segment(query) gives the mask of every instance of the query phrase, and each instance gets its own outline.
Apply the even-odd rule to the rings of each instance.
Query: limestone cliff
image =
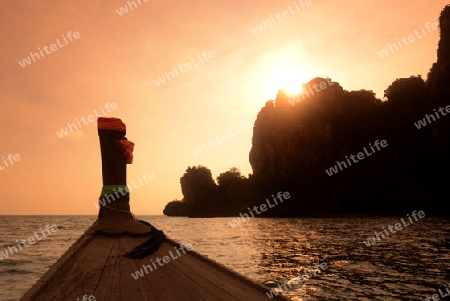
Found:
[[[440,18],[440,38],[436,62],[432,67],[425,82],[420,75],[397,79],[385,90],[385,101],[376,98],[374,93],[368,90],[346,91],[338,83],[326,78],[316,78],[304,85],[302,95],[288,95],[283,91],[279,91],[275,99],[268,101],[258,114],[253,130],[252,145],[249,158],[254,174],[245,179],[234,168],[218,177],[219,186],[215,184],[210,170],[202,166],[188,168],[181,179],[183,202],[175,202],[166,208],[165,215],[176,211],[175,215],[181,212],[190,216],[211,216],[238,215],[279,191],[288,191],[292,198],[266,212],[261,216],[307,216],[349,214],[401,215],[414,210],[423,210],[428,215],[447,215],[450,210],[447,175],[450,168],[450,113],[434,119],[429,117],[441,108],[450,107],[450,4],[442,12]],[[349,158],[378,141],[386,141],[387,147],[350,165]],[[348,162],[348,168],[339,163]]]
[[[448,170],[450,166],[450,114],[432,120],[426,116],[450,105],[450,5],[444,8],[440,17],[440,39],[437,54],[437,60],[430,70],[426,82],[419,76],[397,79],[385,91],[386,102],[377,99],[371,90],[346,91],[337,83],[329,79],[316,78],[304,85],[303,94],[293,97],[280,90],[275,100],[268,101],[258,114],[255,124],[249,158],[257,185],[264,187],[261,193],[269,193],[282,187],[292,192],[293,197],[280,214],[290,214],[294,215],[328,213],[369,213],[376,214],[399,213],[405,210],[423,208],[429,213],[439,214],[449,209],[448,194],[445,190]],[[389,146],[378,154],[353,165],[347,169],[338,169],[336,164],[359,152],[370,143],[385,139]],[[334,166],[339,173],[332,176],[324,171]],[[419,119],[423,122],[423,127],[417,127]]]
[[[341,147],[339,142],[335,143],[333,139],[340,130],[340,125],[335,126],[341,119],[350,118],[356,121],[360,118],[352,116],[354,109],[351,105],[356,93],[364,94],[364,98],[359,105],[368,106],[374,106],[380,102],[371,91],[347,92],[339,84],[328,79],[320,78],[315,78],[304,86],[304,93],[300,95],[286,95],[284,91],[280,90],[274,102],[269,100],[259,113],[255,122],[254,131],[252,141],[252,147],[249,158],[255,175],[264,174],[272,176],[287,177],[304,171],[308,171],[323,167],[338,156],[348,152],[347,148],[354,144],[352,143],[346,147]],[[324,89],[319,89],[321,84]]]

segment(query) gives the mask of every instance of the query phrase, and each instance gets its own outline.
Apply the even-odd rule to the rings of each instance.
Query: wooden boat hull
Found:
[[[117,300],[137,301],[142,300],[159,300],[164,301],[177,300],[203,300],[207,301],[220,300],[226,301],[239,300],[269,300],[267,293],[270,289],[257,283],[194,251],[189,251],[152,271],[148,270],[144,275],[136,280],[130,275],[141,269],[143,264],[152,266],[151,261],[155,262],[157,257],[162,258],[174,251],[180,244],[168,238],[162,243],[158,251],[148,257],[139,260],[129,259],[121,256],[150,237],[148,236],[135,237],[127,235],[115,236],[92,235],[93,224],[66,252],[36,283],[20,300],[25,301],[76,300],[82,300],[83,296],[94,296],[96,301]],[[289,300],[279,295],[272,300]]]

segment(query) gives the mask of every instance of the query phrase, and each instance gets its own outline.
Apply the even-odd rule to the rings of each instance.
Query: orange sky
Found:
[[[299,84],[316,76],[330,77],[348,90],[368,89],[376,92],[379,98],[395,78],[421,74],[425,77],[435,59],[439,33],[434,30],[383,58],[376,54],[390,43],[421,30],[427,22],[436,22],[447,1],[374,1],[314,0],[303,8],[295,1],[218,0],[214,1],[140,1],[141,5],[120,16],[116,11],[128,2],[119,0],[45,1],[0,1],[0,36],[2,47],[0,59],[1,136],[0,151],[1,214],[98,214],[94,206],[101,189],[101,164],[96,122],[88,122],[66,137],[60,138],[55,133],[68,125],[97,112],[109,102],[118,105],[108,116],[121,117],[128,127],[127,137],[135,143],[134,164],[128,166],[128,183],[146,173],[154,173],[155,178],[131,193],[131,209],[136,214],[160,214],[168,201],[182,198],[179,180],[188,166],[201,164],[211,169],[214,177],[234,166],[246,175],[252,172],[247,158],[251,145],[252,130],[242,125],[253,123],[259,110],[267,100],[274,98],[282,82]],[[235,135],[196,157],[191,152],[206,142],[231,131]],[[23,68],[17,63],[45,46],[57,43],[57,38],[63,47],[55,46],[41,58]],[[190,68],[164,84],[157,85],[153,82],[180,64],[192,63]],[[251,30],[272,16],[277,23],[255,35]],[[9,154],[18,154],[21,159],[6,167],[2,157],[6,159]],[[68,31],[80,33],[78,39],[67,40]],[[208,59],[198,60],[204,50]],[[345,69],[350,76],[337,76]]]

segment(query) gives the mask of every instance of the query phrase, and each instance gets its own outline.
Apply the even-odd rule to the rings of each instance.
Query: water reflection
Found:
[[[191,243],[195,250],[258,282],[273,288],[286,284],[288,289],[284,294],[295,300],[420,300],[421,296],[431,295],[450,282],[450,224],[448,219],[425,218],[421,221],[368,247],[362,242],[377,231],[381,231],[382,227],[397,222],[399,218],[306,219],[252,219],[235,228],[230,227],[231,218],[195,219],[148,216],[143,218],[163,230],[170,237],[184,244]],[[35,229],[47,224],[58,224],[60,230],[40,243],[29,247],[0,263],[0,299],[15,300],[25,292],[94,221],[95,217],[55,217],[9,217],[0,219],[0,228],[7,230],[0,238],[0,246],[4,247],[18,239],[29,237]],[[300,281],[304,270],[311,272],[315,264],[325,262],[329,268],[304,281]]]
[[[369,247],[362,243],[366,238],[373,235],[375,231],[381,231],[382,227],[396,222],[398,218],[388,218],[308,219],[252,219],[233,229],[228,224],[231,218],[225,219],[200,219],[191,221],[190,230],[182,234],[175,229],[169,230],[173,237],[196,241],[199,251],[243,274],[270,287],[276,288],[280,284],[294,284],[303,269],[309,269],[319,262],[327,263],[328,269],[301,283],[292,286],[285,294],[293,300],[413,300],[437,290],[449,277],[450,263],[450,249],[447,236],[450,231],[449,219],[439,219],[427,218]],[[213,237],[206,235],[204,228],[215,229]]]
[[[373,235],[374,231],[380,231],[382,227],[392,223],[393,219],[380,218],[364,219],[345,219],[256,219],[244,224],[250,238],[248,249],[253,248],[259,252],[257,275],[251,275],[270,287],[277,287],[277,284],[295,283],[299,278],[301,271],[310,269],[320,262],[327,262],[328,269],[297,285],[284,294],[295,300],[401,300],[419,299],[424,294],[445,283],[445,278],[449,276],[450,260],[449,246],[444,235],[450,230],[448,220],[429,219],[412,227],[406,228],[396,235],[391,236],[371,247],[367,247],[363,242],[367,236]]]

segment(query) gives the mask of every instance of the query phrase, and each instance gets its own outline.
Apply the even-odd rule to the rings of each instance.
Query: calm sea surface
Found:
[[[165,232],[169,237],[186,244],[191,243],[195,250],[258,282],[274,288],[279,284],[291,283],[291,288],[283,293],[293,300],[418,300],[422,297],[434,294],[446,284],[450,287],[450,220],[426,217],[397,232],[369,247],[363,243],[369,236],[399,222],[400,218],[269,219],[252,219],[234,228],[228,224],[233,218],[192,219],[157,216],[139,216]],[[0,261],[0,300],[18,300],[73,243],[95,220],[95,216],[0,216],[0,252],[5,252],[9,246],[17,246],[16,240],[27,239],[46,226],[55,224],[59,227],[58,231],[36,243]],[[327,263],[328,269],[302,282],[297,281],[305,269],[310,271],[318,263]]]

